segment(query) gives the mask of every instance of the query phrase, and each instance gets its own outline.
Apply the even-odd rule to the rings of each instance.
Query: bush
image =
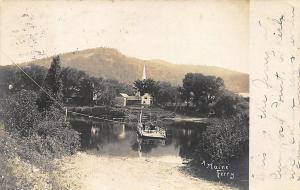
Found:
[[[249,132],[249,128],[248,115],[242,113],[233,117],[227,118],[220,118],[214,119],[203,134],[203,140],[200,144],[201,149],[213,160],[221,162],[228,161],[239,157],[244,155],[248,153]]]
[[[38,123],[41,119],[41,114],[38,112],[36,103],[35,103],[37,98],[37,94],[32,91],[22,90],[17,93],[7,97],[2,106],[1,105],[3,112],[3,118],[6,129],[7,130],[11,132],[20,134],[22,136],[29,136],[32,131],[33,133],[34,127]]]
[[[224,91],[224,93],[217,98],[215,104],[214,102],[211,106],[215,113],[215,116],[220,117],[229,117],[233,116],[242,111],[247,110],[249,109],[248,104],[243,98],[228,91]]]
[[[15,150],[18,148],[18,145],[13,138],[12,140],[7,132],[5,132],[3,124],[0,121],[0,153],[1,151],[0,158],[0,175],[1,173],[0,180],[0,189],[6,189],[6,187],[16,183],[17,179],[13,174],[13,170],[9,163],[9,159],[16,157],[17,155]]]
[[[71,128],[71,126],[69,122],[64,121],[64,114],[58,109],[53,107],[45,113],[43,120],[39,122],[37,126],[38,132],[35,140],[40,141],[41,143],[38,150],[41,154],[52,155],[56,155],[73,154],[79,148],[80,144],[79,134],[75,130]]]
[[[40,113],[37,108],[36,103],[37,94],[31,91],[23,90],[18,92],[7,99],[2,107],[4,114],[4,124],[7,131],[17,140],[21,147],[18,153],[20,157],[31,161],[37,163],[64,155],[74,153],[79,147],[79,134],[73,129],[71,127],[69,122],[64,121],[64,114],[56,108],[52,107],[47,111]]]

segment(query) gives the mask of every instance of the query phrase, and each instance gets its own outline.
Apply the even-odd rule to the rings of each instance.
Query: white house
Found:
[[[148,106],[152,104],[153,100],[153,98],[149,93],[145,93],[142,97],[141,95],[141,104],[144,105],[148,105]]]
[[[244,99],[248,101],[249,101],[249,96],[250,98],[249,93],[234,93],[240,96]]]

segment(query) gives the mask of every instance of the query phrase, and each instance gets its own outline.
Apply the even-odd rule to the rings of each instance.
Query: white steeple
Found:
[[[146,68],[144,63],[143,73],[142,78],[142,80],[146,80],[147,79],[146,74]]]

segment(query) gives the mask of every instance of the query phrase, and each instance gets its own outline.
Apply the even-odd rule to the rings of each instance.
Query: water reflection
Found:
[[[159,145],[163,146],[166,145],[166,140],[164,139],[156,139],[142,138],[137,136],[137,141],[130,147],[134,150],[137,150],[138,152],[139,157],[142,157],[143,153],[147,153],[151,152],[152,149],[158,147]]]
[[[136,133],[136,126],[133,124],[124,124],[104,122],[94,122],[82,120],[72,120],[71,123],[74,128],[81,133],[81,140],[82,148],[91,153],[105,155],[135,157],[164,158],[170,161],[171,160],[181,162],[190,159],[195,150],[196,146],[201,138],[201,134],[205,128],[205,124],[193,123],[177,123],[166,126],[167,135],[167,139],[151,139],[139,138]]]

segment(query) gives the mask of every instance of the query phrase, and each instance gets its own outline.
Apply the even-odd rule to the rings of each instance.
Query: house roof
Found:
[[[120,93],[121,96],[127,98],[128,96],[128,95],[124,93]]]
[[[249,93],[237,93],[244,98],[249,98]]]
[[[140,100],[140,97],[136,96],[129,96],[125,99],[130,100]]]
[[[152,97],[151,94],[147,93],[146,93],[141,97],[147,96],[148,97]]]

